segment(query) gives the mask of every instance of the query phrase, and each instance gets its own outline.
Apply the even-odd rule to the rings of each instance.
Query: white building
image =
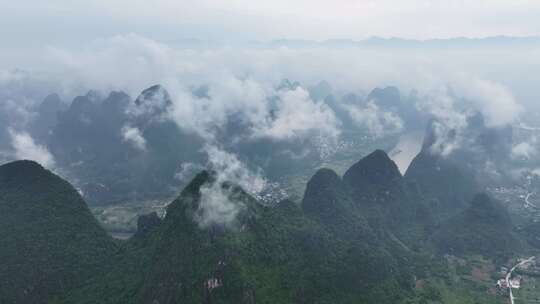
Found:
[[[519,289],[521,284],[521,278],[519,277],[515,278],[514,278],[510,280],[509,279],[509,284],[511,288],[515,289]]]

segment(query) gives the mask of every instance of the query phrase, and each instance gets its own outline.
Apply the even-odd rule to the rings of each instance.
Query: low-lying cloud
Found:
[[[386,135],[400,133],[403,129],[404,125],[403,121],[397,113],[382,110],[376,105],[374,101],[369,101],[364,108],[351,105],[344,105],[355,123],[360,126],[365,127],[374,137],[382,137]]]
[[[233,154],[225,151],[214,145],[206,145],[204,150],[208,158],[208,166],[211,171],[215,173],[215,181],[209,184],[205,184],[200,190],[201,196],[199,204],[199,208],[195,214],[195,219],[201,228],[206,228],[212,225],[221,225],[233,227],[238,214],[247,208],[241,200],[230,199],[235,187],[223,187],[224,183],[231,183],[239,186],[249,194],[254,195],[261,192],[267,186],[267,181],[262,175],[251,170]]]
[[[34,77],[48,80],[34,83],[54,83],[51,87],[69,99],[90,89],[105,91],[124,90],[135,96],[144,88],[157,83],[162,84],[170,94],[173,103],[170,115],[181,127],[211,137],[211,128],[223,126],[230,114],[241,113],[253,125],[254,135],[287,138],[315,130],[334,136],[340,130],[330,111],[320,104],[308,103],[305,89],[325,79],[331,82],[337,96],[351,92],[363,94],[378,86],[397,85],[405,96],[413,89],[426,99],[437,105],[442,99],[465,100],[473,107],[485,114],[488,125],[497,126],[515,121],[523,109],[508,86],[513,82],[491,71],[492,61],[502,58],[513,58],[505,65],[514,71],[525,68],[525,59],[510,54],[519,50],[478,50],[467,52],[459,49],[451,53],[437,49],[418,52],[406,49],[338,48],[325,47],[296,49],[284,47],[273,48],[225,47],[202,49],[180,49],[134,34],[96,40],[77,51],[58,47],[48,47],[39,58],[42,64],[29,73]],[[352,112],[356,118],[377,134],[387,129],[400,130],[399,119],[386,113],[379,113],[375,105],[369,105],[364,109]],[[275,86],[284,78],[298,80],[303,87],[280,92]],[[273,120],[268,119],[268,98],[280,96]],[[2,72],[3,83],[20,84],[23,77]],[[193,89],[204,86],[208,88],[206,96],[192,96]],[[524,51],[524,56],[535,62],[534,51]],[[434,115],[445,115],[435,107],[430,107]],[[443,111],[455,110],[445,105],[443,100]]]
[[[304,89],[300,87],[292,90],[282,90],[277,93],[278,97],[274,105],[275,109],[272,113],[272,117],[267,117],[260,123],[256,123],[253,137],[267,137],[275,139],[288,139],[300,137],[313,131],[317,131],[317,134],[323,136],[330,138],[337,138],[340,132],[339,123],[332,110],[325,103],[316,103],[310,98],[309,93]]]
[[[55,164],[54,158],[52,154],[48,151],[46,147],[35,143],[32,137],[28,133],[24,132],[18,132],[10,128],[9,132],[11,137],[11,143],[14,150],[13,154],[14,158],[19,159],[33,160],[48,168],[53,168]]]
[[[124,126],[121,131],[121,133],[123,141],[128,143],[132,145],[133,147],[142,151],[146,151],[146,141],[141,132],[138,128],[129,126]]]
[[[269,139],[275,141],[309,140],[320,143],[321,154],[329,154],[343,132],[344,125],[335,111],[321,96],[315,97],[309,89],[325,79],[332,85],[332,93],[339,104],[344,94],[355,93],[363,103],[342,105],[354,123],[376,138],[406,131],[407,122],[400,112],[390,111],[366,97],[373,88],[391,85],[400,88],[404,108],[416,110],[439,121],[434,130],[439,134],[431,149],[446,156],[467,143],[467,114],[476,111],[483,113],[488,127],[500,127],[517,121],[527,107],[533,107],[535,100],[519,97],[530,96],[535,88],[521,82],[523,75],[530,75],[532,79],[540,79],[529,70],[531,64],[540,63],[537,49],[507,49],[501,50],[456,48],[451,51],[440,49],[419,50],[411,49],[340,47],[252,47],[178,48],[134,34],[128,34],[93,41],[77,50],[51,46],[36,55],[37,65],[30,71],[0,70],[0,104],[5,112],[21,117],[9,122],[6,126],[18,131],[9,133],[9,142],[18,157],[33,158],[49,166],[54,165],[54,159],[44,146],[37,143],[26,130],[37,104],[48,94],[56,90],[66,101],[91,89],[100,91],[123,90],[134,98],[145,88],[160,83],[165,90],[128,112],[135,120],[121,129],[121,140],[139,150],[148,149],[143,126],[135,123],[144,115],[174,122],[182,131],[199,135],[207,144],[204,149],[210,165],[218,174],[218,181],[234,181],[251,193],[262,192],[268,183],[261,172],[247,167],[237,156],[225,151],[219,141],[220,130],[230,127],[231,120],[237,123],[243,140]],[[200,225],[229,222],[242,207],[231,205],[221,187],[203,190],[204,196],[216,198],[201,204],[201,208],[216,211],[201,213]],[[531,156],[534,152],[525,145],[515,145],[514,155]],[[298,81],[298,86],[279,87],[283,79]],[[308,155],[303,151],[295,151],[300,155]],[[450,129],[456,132],[449,138]]]

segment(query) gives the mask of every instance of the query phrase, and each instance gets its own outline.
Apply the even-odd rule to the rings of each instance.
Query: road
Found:
[[[536,206],[529,201],[530,197],[535,194],[534,193],[533,191],[532,193],[528,193],[525,198],[525,207],[531,206],[536,208]]]
[[[533,127],[526,125],[522,123],[520,123],[519,127],[524,130],[531,131],[540,131],[540,127]]]
[[[512,274],[513,271],[520,266],[532,261],[535,259],[535,256],[533,256],[529,258],[525,260],[524,260],[517,264],[513,266],[507,274],[505,278],[507,286],[508,286],[510,300],[511,304],[515,304],[514,300],[515,300],[512,289],[510,286],[510,278]]]

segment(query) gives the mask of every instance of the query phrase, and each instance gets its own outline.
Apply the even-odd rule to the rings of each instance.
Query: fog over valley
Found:
[[[99,124],[105,134],[95,131],[94,140],[110,140],[109,144],[142,156],[149,153],[146,124],[157,121],[173,126],[200,145],[183,148],[203,157],[177,161],[173,166],[179,168],[190,162],[204,167],[206,146],[211,146],[240,156],[245,161],[250,158],[241,146],[251,143],[274,143],[277,153],[293,159],[315,156],[319,165],[363,136],[378,140],[410,133],[422,134],[429,120],[435,118],[443,122],[446,128],[467,130],[467,113],[478,111],[484,118],[486,126],[498,128],[510,125],[533,127],[537,108],[534,93],[534,67],[539,43],[525,39],[516,45],[504,46],[505,38],[500,38],[495,44],[488,39],[478,40],[471,46],[464,40],[448,40],[449,47],[434,46],[423,49],[420,45],[433,42],[389,41],[387,45],[364,41],[336,44],[315,42],[297,46],[292,40],[251,46],[222,46],[202,47],[194,43],[178,47],[132,33],[91,41],[76,49],[49,46],[39,55],[41,63],[29,69],[5,68],[1,73],[3,129],[2,154],[4,159],[28,158],[38,160],[46,166],[69,174],[71,166],[83,165],[83,160],[77,158],[56,163],[55,147],[64,151],[66,137],[77,137],[73,123],[83,127]],[[534,136],[514,143],[514,156],[533,157],[536,153]],[[414,136],[416,148],[411,146],[412,135],[404,135],[400,141],[406,148],[419,151],[421,142],[420,135]],[[250,170],[264,169],[268,159],[258,154],[258,160],[249,160]],[[449,153],[462,140],[458,138],[439,153]],[[73,141],[68,149],[85,149]],[[389,153],[397,142],[386,142]],[[400,164],[403,173],[408,164]],[[399,159],[413,160],[400,154]],[[111,122],[107,126],[100,121],[104,120]],[[147,89],[149,94],[140,93]]]

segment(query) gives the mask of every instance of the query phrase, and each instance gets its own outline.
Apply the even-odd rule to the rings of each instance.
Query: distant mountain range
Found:
[[[476,38],[460,37],[441,39],[429,39],[421,40],[392,37],[388,38],[378,37],[373,37],[361,40],[343,39],[331,39],[319,41],[300,39],[279,39],[268,41],[261,41],[229,42],[194,39],[184,39],[170,40],[164,41],[170,44],[181,47],[198,47],[202,48],[228,46],[259,47],[286,47],[297,48],[320,47],[344,48],[351,47],[372,47],[395,48],[431,48],[466,47],[490,47],[506,48],[530,46],[536,46],[540,45],[540,37],[534,36],[519,37],[505,36],[494,36],[490,37]]]
[[[106,95],[91,91],[66,104],[55,94],[48,95],[33,111],[26,130],[37,143],[48,148],[55,160],[57,169],[77,186],[89,202],[102,204],[123,200],[138,200],[170,197],[179,185],[185,185],[188,181],[176,179],[183,166],[203,166],[207,160],[203,148],[208,141],[191,130],[184,130],[167,117],[172,101],[164,86],[156,85],[143,90],[134,100],[127,93],[114,91]],[[396,87],[375,88],[367,94],[356,93],[336,94],[328,82],[323,81],[307,89],[314,104],[322,103],[332,111],[339,124],[341,132],[338,143],[331,143],[315,135],[306,138],[300,137],[281,141],[270,138],[253,138],[249,132],[252,126],[238,113],[229,114],[223,127],[215,131],[214,138],[224,149],[238,155],[249,167],[263,169],[266,176],[274,181],[329,163],[352,162],[357,155],[358,137],[364,142],[386,141],[382,149],[390,151],[396,143],[398,136],[406,132],[425,132],[424,151],[432,149],[434,145],[439,149],[454,145],[461,146],[448,158],[449,162],[459,162],[463,172],[474,168],[474,179],[485,180],[490,178],[483,168],[487,162],[506,166],[512,153],[513,131],[511,126],[487,127],[480,112],[468,113],[467,127],[463,130],[456,130],[415,107],[418,97],[413,93],[404,96]],[[10,144],[10,121],[0,122],[0,137],[3,145]],[[294,90],[299,87],[299,83],[285,79],[278,85],[278,90]],[[278,96],[269,97],[267,120],[275,119],[273,104]],[[206,98],[208,88],[193,88],[193,98]],[[506,168],[496,168],[502,179],[510,169]],[[424,154],[419,157],[428,158],[437,154]],[[380,127],[385,129],[385,134],[377,134]],[[435,133],[436,127],[446,133]],[[373,131],[369,124],[377,125]],[[410,174],[414,174],[414,163]]]
[[[143,90],[134,100],[124,92],[114,91],[106,95],[93,91],[75,98],[69,103],[63,102],[57,94],[48,95],[34,110],[27,130],[36,142],[48,148],[56,162],[56,168],[77,186],[90,204],[105,204],[125,200],[139,200],[170,197],[179,185],[185,185],[188,181],[176,179],[183,166],[202,166],[207,160],[203,148],[207,140],[191,130],[184,130],[167,118],[172,102],[166,89],[160,85],[155,85]],[[227,117],[227,124],[215,132],[214,137],[226,150],[239,155],[250,167],[264,169],[265,175],[275,181],[300,171],[306,171],[326,161],[335,148],[324,142],[325,138],[314,136],[306,138],[300,137],[281,141],[270,138],[253,138],[249,132],[252,126],[239,114],[234,113]],[[419,118],[418,113],[407,107],[397,88],[374,89],[368,96],[363,97],[350,94],[345,97],[346,106],[332,94],[332,88],[328,83],[322,82],[310,88],[310,94],[316,104],[321,102],[329,106],[347,130],[342,140],[351,141],[367,133],[364,126],[358,125],[351,116],[349,108],[362,109],[368,101],[375,103],[384,111],[401,112],[408,127],[417,128],[425,122],[427,118]],[[9,121],[4,125],[0,121],[0,138],[4,138],[2,144],[10,144]],[[279,90],[295,90],[300,84],[286,79],[278,86]],[[269,101],[268,120],[275,119],[271,105],[279,96],[271,96]],[[205,98],[205,88],[193,89],[194,98]]]

